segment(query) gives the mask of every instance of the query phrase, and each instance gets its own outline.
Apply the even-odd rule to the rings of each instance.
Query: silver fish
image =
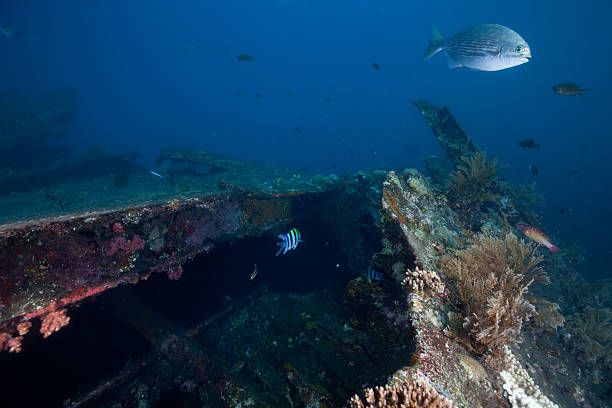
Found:
[[[476,70],[489,71],[496,71],[516,66],[529,61],[531,57],[531,50],[527,43],[519,34],[507,27],[496,24],[482,24],[469,27],[446,40],[442,36],[436,26],[432,26],[430,42],[423,56],[423,60],[427,60],[437,53],[443,51],[447,54],[449,61],[449,68],[466,67]]]

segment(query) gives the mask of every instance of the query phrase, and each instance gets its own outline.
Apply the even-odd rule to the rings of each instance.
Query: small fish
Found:
[[[301,238],[301,234],[299,230],[294,227],[288,233],[277,235],[282,240],[276,244],[280,247],[276,255],[277,256],[282,252],[283,255],[292,250],[296,249],[297,245],[301,242],[304,242],[299,238]]]
[[[301,129],[298,127],[296,127],[295,130],[295,132],[300,133],[301,133]]]
[[[534,165],[529,165],[529,170],[532,175],[539,175],[539,169]]]
[[[591,90],[590,88],[582,88],[581,86],[571,83],[561,83],[553,86],[552,89],[553,91],[561,95],[574,96],[579,95],[584,98],[583,92]]]
[[[541,245],[546,247],[552,252],[550,253],[555,253],[559,251],[559,248],[553,244],[552,244],[551,240],[543,231],[538,228],[524,224],[519,224],[515,225],[524,233],[524,235]]]
[[[262,95],[258,93],[256,93],[255,96],[257,99],[261,99],[262,97]]]
[[[247,61],[249,62],[254,60],[254,58],[252,55],[246,54],[241,54],[236,56],[236,60],[241,61]]]
[[[331,101],[331,97],[328,96],[325,98],[326,102],[330,102]]]
[[[378,281],[382,281],[383,277],[381,273],[380,272],[372,268],[368,270],[366,277],[369,279]]]
[[[257,275],[259,271],[257,264],[254,264],[254,268],[252,274],[250,276],[250,280],[253,280]]]
[[[152,170],[150,170],[150,172],[151,174],[160,178],[164,178],[162,177],[164,176]]]
[[[12,30],[9,28],[4,27],[0,27],[0,34],[8,38],[17,38],[21,36],[21,33],[16,33]]]
[[[377,63],[372,63],[371,65],[374,69],[378,71],[379,69],[380,71],[380,65]]]
[[[444,39],[436,26],[432,26],[429,45],[424,54],[422,59],[427,60],[440,51],[444,51],[448,57],[449,68],[466,67],[476,70],[489,71],[497,71],[523,64],[531,60],[531,50],[527,43],[519,34],[507,27],[497,24],[479,24],[467,28],[448,39]]]
[[[536,141],[532,138],[533,139],[528,139],[517,142],[517,145],[524,148],[531,149],[538,148],[538,150],[541,146],[541,144],[534,142]]]
[[[573,208],[569,207],[571,208],[563,207],[565,208],[560,208],[559,211],[561,214],[568,214],[573,212]]]

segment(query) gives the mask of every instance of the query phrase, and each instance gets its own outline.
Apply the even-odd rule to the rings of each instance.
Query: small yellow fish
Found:
[[[250,276],[250,280],[253,280],[257,275],[259,271],[257,264],[254,264],[254,268],[252,274]]]

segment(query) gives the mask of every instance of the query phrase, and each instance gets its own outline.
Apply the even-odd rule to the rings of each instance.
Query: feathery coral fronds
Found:
[[[481,151],[471,156],[462,157],[464,164],[458,166],[457,169],[450,174],[450,179],[447,183],[449,200],[454,204],[462,206],[480,207],[483,203],[496,201],[500,198],[494,191],[494,183],[496,179],[496,174],[499,167],[497,163],[497,159],[487,160],[486,154]]]
[[[529,286],[535,280],[548,281],[540,265],[542,258],[536,254],[536,246],[524,242],[511,233],[507,233],[503,239],[486,234],[477,235],[473,244],[466,249],[457,251],[440,259],[438,264],[447,277],[453,280],[463,305],[464,327],[481,347],[494,349],[520,340],[519,334],[523,323],[536,313],[536,309],[524,296]]]

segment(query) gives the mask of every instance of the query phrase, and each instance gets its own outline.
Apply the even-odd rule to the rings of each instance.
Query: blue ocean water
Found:
[[[439,105],[448,105],[475,142],[504,165],[500,173],[513,183],[537,183],[537,190],[547,198],[540,211],[546,230],[560,246],[571,240],[587,250],[583,273],[589,280],[609,276],[610,184],[612,146],[608,96],[612,93],[609,71],[610,5],[604,2],[550,1],[405,2],[284,0],[202,2],[123,1],[75,1],[43,2],[28,0],[2,3],[0,26],[23,34],[17,38],[0,37],[0,87],[38,94],[69,86],[78,93],[79,112],[62,143],[70,143],[76,152],[99,144],[115,152],[139,151],[141,164],[153,167],[156,154],[167,145],[199,148],[215,153],[325,173],[344,173],[381,166],[423,168],[423,157],[443,154],[429,128],[411,103],[415,99],[427,99]],[[463,69],[449,70],[441,54],[424,63],[419,60],[427,44],[431,24],[436,24],[446,37],[477,23],[500,23],[517,31],[531,45],[533,58],[528,64],[497,72],[480,72]],[[554,94],[550,88],[558,82],[574,82],[591,89],[584,98]],[[531,138],[542,144],[541,149],[527,150],[517,146],[517,141]],[[238,54],[251,54],[254,61],[236,61]],[[538,166],[539,176],[530,174],[529,165]]]

